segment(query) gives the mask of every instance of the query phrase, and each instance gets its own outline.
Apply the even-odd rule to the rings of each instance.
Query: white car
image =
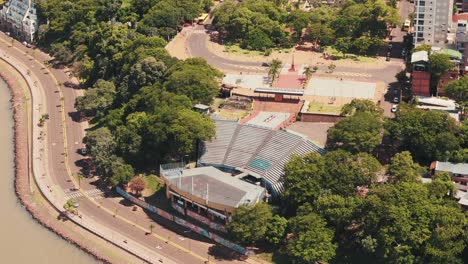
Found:
[[[398,97],[394,97],[393,102],[395,103],[399,103],[399,98]]]
[[[391,112],[395,113],[397,110],[397,105],[392,105]]]

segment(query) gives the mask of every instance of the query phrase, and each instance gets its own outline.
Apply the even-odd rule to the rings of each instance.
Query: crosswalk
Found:
[[[98,199],[103,198],[103,194],[104,194],[101,190],[97,189],[93,189],[93,190],[86,191],[87,195],[94,199]],[[65,192],[65,198],[67,199],[78,198],[83,196],[83,193],[79,191],[67,191],[69,192]]]

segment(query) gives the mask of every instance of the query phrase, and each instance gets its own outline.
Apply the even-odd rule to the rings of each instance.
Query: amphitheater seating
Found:
[[[232,138],[236,131],[239,127],[237,121],[223,120],[216,120],[216,137],[210,142],[206,142],[203,150],[204,152],[201,157],[200,162],[210,164],[222,164],[227,150]]]
[[[199,160],[199,164],[212,165],[216,165],[233,168],[239,168],[256,173],[262,177],[267,182],[267,186],[271,186],[271,191],[274,196],[279,195],[283,190],[283,185],[282,180],[284,165],[289,161],[292,154],[301,155],[311,152],[315,152],[323,154],[325,151],[310,141],[298,134],[283,130],[277,130],[245,124],[239,124],[233,121],[220,120],[216,120],[216,125],[217,137],[211,142],[205,142],[202,148],[203,150]]]

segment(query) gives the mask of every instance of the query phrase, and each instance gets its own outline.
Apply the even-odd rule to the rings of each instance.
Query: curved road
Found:
[[[81,171],[75,163],[83,158],[76,151],[83,146],[82,140],[85,133],[86,124],[73,121],[69,113],[75,113],[74,104],[75,98],[83,93],[81,91],[60,85],[71,80],[66,71],[45,66],[43,62],[48,62],[52,58],[38,50],[32,50],[15,41],[11,48],[11,38],[0,32],[0,50],[4,55],[12,57],[23,65],[27,65],[29,71],[38,78],[41,85],[44,89],[43,93],[47,100],[46,105],[41,106],[40,112],[49,114],[46,137],[48,157],[48,171],[55,186],[51,186],[51,191],[66,194],[76,187],[74,181],[69,177]],[[134,243],[159,253],[166,262],[187,263],[204,263],[208,261],[214,263],[227,261],[210,258],[208,254],[210,248],[213,244],[189,238],[184,234],[183,230],[176,230],[172,231],[154,222],[143,211],[132,212],[131,207],[120,203],[120,199],[112,199],[102,198],[96,202],[99,197],[90,198],[91,194],[101,192],[92,184],[92,180],[87,179],[81,181],[81,189],[87,193],[78,198],[80,202],[79,212],[84,217],[90,218],[113,230],[111,236],[131,238],[126,243]],[[149,223],[154,223],[155,227],[153,234],[147,235]],[[154,259],[154,262],[161,261]],[[117,213],[117,217],[113,216]]]

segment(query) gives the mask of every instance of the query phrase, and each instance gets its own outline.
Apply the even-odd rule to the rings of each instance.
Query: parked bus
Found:
[[[203,14],[199,17],[196,19],[197,24],[205,24],[209,18],[209,14],[205,13],[206,14]]]
[[[407,18],[403,26],[403,31],[410,32],[411,23],[412,22],[408,19]]]

